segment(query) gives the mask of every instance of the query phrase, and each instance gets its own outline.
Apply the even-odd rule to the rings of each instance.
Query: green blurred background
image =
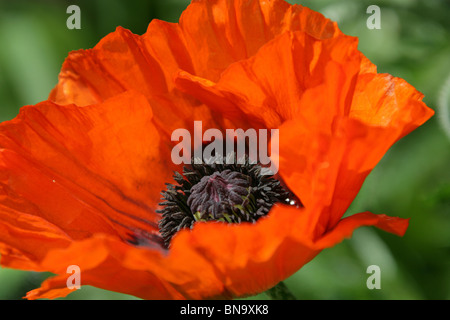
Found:
[[[302,4],[322,13],[338,23],[344,33],[359,37],[361,50],[378,68],[379,72],[386,72],[405,79],[425,95],[424,101],[438,113],[431,120],[395,145],[385,156],[368,178],[347,214],[368,210],[411,219],[407,234],[402,238],[368,227],[358,229],[351,239],[323,252],[293,276],[285,281],[286,285],[301,299],[450,299],[450,118],[449,114],[450,94],[450,6],[449,0],[399,0],[383,1],[341,0],[289,1]],[[144,33],[150,20],[155,18],[175,22],[188,4],[189,0],[81,0],[77,1],[47,0],[0,0],[0,122],[15,118],[21,106],[34,104],[46,99],[50,91],[56,84],[59,70],[69,51],[94,46],[100,39],[120,25],[138,34]],[[0,268],[0,299],[19,299],[29,290],[36,288],[50,274],[44,274]],[[84,285],[65,299],[136,299],[131,296],[110,292]],[[72,3],[81,8],[81,30],[70,30],[66,28],[67,8]],[[366,285],[368,265],[378,265],[381,269],[381,289],[369,290]],[[370,15],[365,12],[369,4],[381,7],[381,29],[369,30],[365,24]],[[260,294],[257,299],[267,299],[266,294]]]

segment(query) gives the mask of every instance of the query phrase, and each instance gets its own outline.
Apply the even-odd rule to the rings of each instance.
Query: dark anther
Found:
[[[161,192],[163,201],[159,204],[163,209],[156,211],[162,215],[159,225],[160,232],[166,246],[169,247],[172,238],[181,228],[191,228],[196,221],[221,221],[230,223],[255,222],[261,217],[267,215],[273,205],[278,202],[289,203],[289,193],[282,187],[280,182],[271,176],[262,174],[263,168],[256,164],[250,164],[246,158],[243,164],[222,164],[212,163],[192,164],[190,168],[184,167],[183,174],[176,172],[174,176],[175,184],[166,183],[167,189]]]

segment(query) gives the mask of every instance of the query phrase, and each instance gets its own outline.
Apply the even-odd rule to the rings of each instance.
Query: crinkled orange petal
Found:
[[[152,110],[145,98],[136,92],[129,92],[111,99],[100,105],[81,107],[71,105],[60,106],[45,101],[36,106],[24,107],[17,119],[0,124],[0,207],[4,218],[0,222],[0,226],[9,230],[2,242],[13,244],[14,231],[10,226],[14,223],[18,229],[21,221],[29,223],[24,228],[40,228],[44,239],[43,222],[47,224],[55,241],[39,248],[39,258],[44,252],[67,243],[65,239],[83,239],[97,233],[108,233],[125,239],[136,230],[157,231],[158,216],[155,212],[165,182],[170,180],[174,166],[170,159],[170,149],[164,143],[160,143],[160,136],[153,122]],[[31,239],[35,236],[38,245],[38,236],[33,234],[30,229],[22,235]],[[27,253],[28,243],[24,240],[23,244],[19,246],[25,255],[34,253]],[[11,214],[17,214],[16,221],[12,221]]]
[[[386,74],[367,73],[359,76],[352,102],[350,117],[360,120],[365,123],[376,126],[401,128],[400,138],[409,133],[422,124],[434,114],[433,110],[429,108],[422,102],[423,94],[419,92],[412,86],[403,79]]]
[[[60,297],[70,293],[70,289],[65,289],[67,279],[72,274],[66,274],[66,268],[73,263],[81,268],[81,285],[92,285],[149,299],[189,299],[242,297],[265,291],[292,274],[313,258],[323,249],[332,246],[351,236],[353,230],[359,227],[373,225],[392,233],[403,235],[409,222],[404,219],[372,214],[367,212],[353,215],[344,219],[334,228],[318,239],[313,239],[313,234],[308,231],[308,216],[319,214],[305,208],[300,209],[284,206],[276,206],[268,217],[260,219],[256,224],[247,223],[236,225],[221,223],[197,223],[192,231],[182,230],[175,236],[170,252],[166,255],[156,251],[129,246],[123,243],[105,236],[96,236],[90,239],[76,242],[66,250],[52,251],[42,264],[60,275],[43,283],[42,287],[28,293],[27,298],[31,299]]]
[[[330,38],[340,33],[336,24],[319,13],[298,5],[291,5],[281,0],[268,1],[258,0],[241,0],[237,1],[221,0],[217,1],[209,0],[195,1],[185,10],[180,19],[179,25],[183,32],[189,54],[190,53],[196,75],[216,82],[222,73],[231,63],[248,58],[256,54],[260,47],[282,33],[292,30],[301,30],[318,38]]]
[[[130,31],[120,28],[106,37],[93,50],[81,50],[71,53],[65,62],[60,75],[60,81],[50,97],[60,103],[73,103],[81,105],[94,103],[131,88],[139,91],[148,97],[155,93],[161,95],[172,88],[170,79],[174,72],[180,69],[214,81],[218,80],[221,73],[233,62],[251,57],[266,43],[286,31],[301,30],[317,38],[331,38],[341,33],[336,24],[319,13],[298,5],[291,5],[282,0],[267,1],[257,0],[241,0],[237,1],[221,0],[204,0],[192,2],[183,13],[178,24],[155,20],[151,22],[146,33],[142,36],[133,35]]]
[[[323,126],[327,127],[331,125],[334,116],[347,114],[350,107],[353,93],[357,77],[360,70],[361,56],[357,48],[357,38],[342,35],[329,39],[321,40],[313,37],[303,32],[287,32],[267,44],[252,58],[232,64],[223,74],[217,83],[203,79],[185,72],[180,72],[175,81],[179,88],[195,97],[217,111],[230,117],[236,116],[239,110],[248,118],[255,122],[263,123],[266,128],[276,128],[284,121],[298,116],[307,118],[311,121],[315,120]]]
[[[70,274],[64,275],[68,266],[74,264],[81,268],[81,281],[83,285],[91,285],[131,294],[147,299],[176,298],[198,299],[205,298],[231,298],[258,293],[272,286],[292,273],[315,256],[318,251],[307,248],[311,244],[310,235],[302,232],[303,226],[302,222],[304,216],[300,210],[276,213],[253,224],[247,223],[236,225],[221,223],[200,223],[195,225],[193,231],[183,230],[178,233],[173,240],[170,251],[166,254],[143,247],[135,247],[105,236],[95,236],[83,241],[76,241],[66,249],[51,251],[41,264],[49,270],[60,275],[55,280],[50,279],[39,289],[34,290],[28,294],[28,298],[56,297],[63,294],[68,294],[68,290],[61,290]],[[129,281],[129,277],[135,277],[134,281]],[[115,261],[109,264],[105,266],[108,261]],[[166,296],[161,288],[167,291]]]
[[[23,268],[28,270],[43,271],[36,262],[44,257],[49,248],[60,248],[65,247],[70,243],[71,239],[64,231],[49,222],[45,219],[34,214],[34,207],[30,205],[24,200],[17,201],[17,196],[11,193],[7,194],[10,199],[9,206],[5,206],[5,195],[2,191],[1,199],[2,204],[0,212],[0,253],[2,256],[2,265],[14,268]]]
[[[314,124],[305,123],[300,119],[287,121],[280,127],[279,138],[279,171],[289,189],[295,193],[306,207],[314,206],[319,204],[325,208],[320,215],[311,216],[311,225],[314,225],[316,236],[321,235],[335,226],[339,221],[359,191],[364,180],[390,147],[400,138],[403,128],[373,126],[362,123],[357,120],[345,118],[337,118],[331,135],[326,129]],[[426,120],[428,116],[422,120]]]
[[[319,13],[298,5],[291,5],[281,0],[269,1],[255,0],[249,1],[205,0],[192,2],[181,16],[179,25],[153,19],[144,35],[138,36],[120,27],[100,41],[93,49],[75,51],[69,54],[62,67],[58,84],[51,93],[49,99],[59,104],[76,104],[82,106],[97,103],[130,89],[138,91],[146,96],[152,106],[157,127],[168,136],[176,128],[189,128],[193,120],[202,120],[205,128],[227,127],[222,115],[211,113],[210,109],[175,88],[172,80],[178,70],[184,70],[192,74],[216,81],[220,75],[231,63],[251,57],[267,42],[288,30],[301,30],[317,38],[330,38],[341,34],[336,24]]]
[[[249,127],[256,127],[262,123],[265,128],[279,128],[281,162],[279,172],[306,207],[313,201],[322,201],[330,209],[316,218],[320,226],[316,231],[319,235],[335,225],[342,216],[358,192],[365,178],[392,144],[430,118],[434,112],[421,101],[423,96],[403,80],[384,74],[371,73],[376,71],[369,61],[357,51],[357,42],[355,38],[343,36],[323,40],[314,38],[301,32],[286,32],[261,48],[255,56],[247,60],[236,62],[227,69],[217,83],[185,72],[179,72],[175,82],[179,87],[219,112],[232,116],[241,112],[249,120]]]
[[[41,263],[42,266],[59,275],[45,280],[40,288],[28,292],[26,298],[31,299],[64,297],[74,290],[67,287],[67,280],[73,274],[66,269],[73,264],[80,268],[80,285],[90,285],[114,291],[128,293],[142,298],[165,299],[178,299],[183,297],[170,284],[162,282],[157,274],[153,274],[148,270],[130,269],[124,266],[124,260],[131,250],[143,250],[129,245],[115,238],[105,235],[98,234],[88,239],[75,242],[66,249],[51,251]],[[158,251],[152,251],[145,249],[154,258],[162,255]]]
[[[171,65],[152,56],[153,51],[145,36],[141,37],[133,34],[128,30],[118,27],[116,31],[103,38],[93,49],[75,51],[69,54],[63,65],[59,78],[59,82],[50,95],[49,99],[59,104],[73,104],[84,106],[101,102],[129,90],[135,90],[144,95],[152,106],[154,123],[163,136],[169,137],[173,130],[179,128],[185,128],[192,123],[194,118],[203,120],[206,126],[212,126],[214,122],[211,117],[210,111],[193,99],[180,92],[173,92]],[[168,46],[169,39],[163,37],[168,35],[164,34],[158,41],[162,41]],[[161,28],[156,27],[157,31],[161,34]],[[158,22],[152,22],[150,28]],[[155,32],[150,36],[157,36]]]
[[[295,118],[303,118],[309,122],[314,121],[330,130],[335,116],[348,116],[375,126],[390,126],[403,127],[400,138],[420,125],[434,113],[422,101],[423,95],[402,79],[386,74],[376,74],[376,68],[357,49],[357,39],[343,35],[323,40],[314,38],[302,32],[287,32],[267,44],[252,58],[232,64],[222,75],[217,83],[189,73],[185,71],[179,71],[175,80],[178,87],[219,112],[231,118],[241,115],[252,121],[255,126],[261,123],[268,128],[277,128],[283,121]]]
[[[361,213],[358,213],[342,219],[336,226],[325,234],[314,243],[318,247],[325,248],[333,246],[344,239],[350,237],[355,229],[364,226],[375,226],[387,232],[395,234],[399,236],[404,236],[409,224],[409,219],[405,219],[397,217],[392,217],[382,214],[375,214],[368,212]]]

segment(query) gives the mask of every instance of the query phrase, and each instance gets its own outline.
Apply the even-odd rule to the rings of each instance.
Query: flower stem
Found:
[[[272,288],[266,291],[266,294],[273,300],[297,300],[297,299],[292,292],[288,289],[286,285],[281,281],[276,285]]]

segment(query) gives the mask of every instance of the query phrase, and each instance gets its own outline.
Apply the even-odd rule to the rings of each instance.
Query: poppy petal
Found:
[[[144,36],[138,36],[120,27],[100,41],[93,49],[75,51],[70,53],[63,65],[57,85],[51,93],[49,99],[59,104],[75,104],[81,106],[97,103],[128,90],[137,90],[147,97],[154,111],[155,123],[161,131],[169,136],[175,128],[189,128],[193,120],[202,120],[205,128],[227,128],[222,115],[212,114],[210,109],[175,88],[172,80],[179,69],[210,80],[217,81],[222,73],[231,63],[251,57],[267,42],[288,30],[301,30],[317,38],[330,38],[341,34],[336,24],[319,13],[298,5],[291,5],[281,0],[271,1],[253,0],[249,1],[204,0],[192,2],[182,15],[178,25],[153,19]]]
[[[131,89],[138,91],[148,97],[160,93],[167,92],[167,84],[165,80],[163,71],[159,65],[145,49],[142,38],[133,34],[128,30],[118,26],[115,32],[111,33],[101,40],[92,50],[78,50],[70,53],[64,62],[59,78],[59,82],[50,95],[50,100],[60,104],[75,104],[82,106],[98,103]]]
[[[319,203],[326,209],[318,216],[310,217],[315,220],[310,223],[316,226],[316,236],[319,236],[336,225],[341,218],[360,189],[366,177],[387,151],[402,135],[403,128],[371,126],[354,119],[335,119],[333,134],[328,134],[326,129],[319,126],[306,124],[301,120],[291,120],[286,122],[280,127],[279,136],[279,171],[288,187],[297,195],[306,207],[313,206]],[[426,120],[427,116],[421,120]]]
[[[418,91],[404,80],[387,74],[366,73],[359,76],[351,108],[350,117],[372,125],[386,127],[397,127],[402,129],[399,138],[404,136],[422,124],[434,114],[434,111],[426,106],[422,101],[424,95]]]
[[[357,49],[357,38],[342,35],[329,39],[321,40],[313,37],[303,32],[287,32],[264,45],[253,58],[232,64],[223,74],[217,83],[194,76],[186,72],[180,72],[175,82],[180,89],[192,95],[210,107],[229,117],[235,117],[239,109],[244,116],[263,124],[268,128],[276,128],[284,121],[298,116],[316,120],[325,127],[330,126],[334,116],[339,114],[344,115],[349,112],[353,92],[358,74],[360,70],[361,56]],[[274,73],[275,68],[281,71]]]
[[[287,32],[261,48],[254,57],[231,65],[216,83],[180,71],[176,80],[177,86],[218,111],[232,117],[240,111],[256,126],[262,122],[266,128],[279,128],[280,150],[281,159],[279,172],[304,205],[309,206],[313,200],[320,201],[329,206],[329,212],[320,217],[318,235],[336,224],[358,192],[365,178],[389,148],[399,139],[429,119],[434,112],[421,101],[423,96],[403,80],[384,74],[368,73],[375,70],[367,59],[357,51],[357,42],[355,38],[342,36],[324,40],[319,40],[299,32]],[[281,69],[282,72],[273,73],[273,69]],[[296,189],[303,182],[304,186]],[[284,51],[280,48],[291,48]],[[312,53],[312,48],[318,51]]]
[[[175,236],[170,253],[166,256],[157,251],[129,246],[115,239],[98,235],[90,239],[76,242],[67,249],[51,252],[42,264],[61,275],[44,282],[41,288],[32,291],[26,296],[31,299],[60,297],[71,292],[65,288],[68,275],[63,275],[69,263],[80,266],[83,285],[93,285],[150,299],[158,299],[173,298],[177,299],[225,298],[242,297],[258,293],[266,290],[288,277],[317,255],[323,249],[334,245],[351,235],[354,229],[361,226],[374,225],[388,231],[403,235],[407,225],[407,220],[368,213],[360,213],[344,219],[332,230],[315,241],[308,225],[308,216],[316,214],[305,208],[299,209],[287,206],[275,206],[268,217],[261,219],[255,224],[248,223],[237,225],[221,223],[197,223],[192,231],[182,230]],[[129,277],[139,278],[139,281],[129,281]],[[122,280],[128,284],[123,286]]]
[[[206,0],[194,1],[182,14],[179,24],[184,33],[188,49],[191,55],[196,75],[216,82],[222,73],[231,63],[251,57],[265,44],[277,36],[291,30],[301,30],[317,38],[330,38],[340,33],[336,24],[319,13],[298,5],[291,5],[281,0],[270,1],[254,0],[250,1]],[[188,72],[192,71],[184,69]]]
[[[319,248],[324,248],[331,247],[342,241],[345,238],[349,238],[355,229],[364,226],[375,226],[387,232],[402,236],[404,235],[409,224],[409,219],[405,219],[397,217],[392,217],[382,214],[377,215],[369,212],[362,212],[342,219],[336,226],[325,234],[318,240],[314,244]]]
[[[86,240],[76,241],[68,248],[51,251],[41,264],[44,268],[60,275],[43,283],[42,287],[29,293],[27,298],[54,298],[69,293],[64,287],[67,278],[66,269],[70,264],[80,266],[82,284],[98,286],[107,289],[135,295],[147,299],[174,299],[230,298],[246,296],[264,291],[285,278],[314,257],[320,250],[310,248],[312,242],[306,233],[301,232],[303,216],[298,209],[294,211],[275,213],[253,224],[200,223],[195,225],[193,230],[181,230],[173,240],[171,248],[167,254],[147,248],[130,246],[109,236],[96,235]],[[254,277],[255,272],[261,276]]]
[[[67,248],[50,252],[40,264],[45,268],[59,275],[50,278],[43,282],[40,288],[28,292],[27,298],[32,299],[64,297],[73,291],[67,284],[71,274],[67,271],[69,266],[78,266],[79,272],[80,285],[91,285],[109,290],[132,294],[141,298],[166,299],[178,299],[183,298],[174,288],[158,279],[158,276],[147,271],[125,268],[123,262],[129,250],[143,250],[106,235],[98,234],[88,239],[74,242]],[[161,252],[146,250],[154,256],[159,256]]]
[[[331,39],[319,40],[301,32],[287,32],[264,45],[255,56],[247,60],[236,62],[223,72],[217,83],[183,71],[179,71],[175,80],[176,85],[185,92],[190,94],[217,111],[231,118],[244,117],[252,120],[255,127],[262,122],[266,128],[277,128],[283,121],[297,117],[306,118],[310,122],[314,120],[324,127],[331,128],[335,116],[348,116],[376,126],[390,126],[403,127],[401,137],[412,131],[433,115],[433,111],[422,102],[423,95],[402,79],[386,74],[377,74],[375,66],[357,50],[357,38],[340,35]],[[282,71],[274,73],[275,69]]]
[[[57,248],[67,246],[71,240],[69,236],[63,231],[54,225],[42,218],[31,213],[25,213],[27,208],[34,208],[23,200],[18,201],[17,196],[9,192],[8,196],[10,199],[9,206],[5,206],[3,201],[0,207],[0,253],[2,256],[2,265],[12,268],[16,268],[39,271],[43,271],[36,262],[44,257],[49,247]],[[5,191],[3,187],[1,194],[2,199],[6,196]]]
[[[70,53],[63,65],[59,78],[59,83],[51,92],[49,99],[60,105],[73,104],[84,106],[98,103],[129,90],[135,90],[146,96],[154,111],[154,122],[160,132],[170,137],[171,132],[177,128],[186,128],[188,124],[193,123],[193,117],[204,119],[205,125],[210,125],[211,117],[209,110],[192,99],[187,98],[180,92],[171,93],[172,75],[169,71],[174,67],[170,65],[161,66],[161,62],[151,55],[152,48],[147,48],[146,37],[141,37],[133,34],[128,30],[118,27],[116,31],[103,38],[93,49],[75,51]],[[170,41],[164,38],[160,41]],[[150,35],[157,36],[156,32]]]
[[[129,92],[111,99],[100,105],[87,106],[81,108],[73,105],[59,106],[49,102],[43,102],[36,106],[24,107],[17,118],[0,126],[0,145],[3,150],[0,154],[0,164],[3,192],[12,196],[0,198],[0,204],[7,210],[13,210],[41,217],[74,239],[81,239],[98,232],[120,235],[123,239],[136,228],[150,232],[157,231],[157,223],[159,216],[155,212],[159,194],[165,182],[171,180],[173,164],[170,159],[170,151],[165,144],[160,144],[160,136],[152,121],[152,110],[144,96],[134,92]]]

